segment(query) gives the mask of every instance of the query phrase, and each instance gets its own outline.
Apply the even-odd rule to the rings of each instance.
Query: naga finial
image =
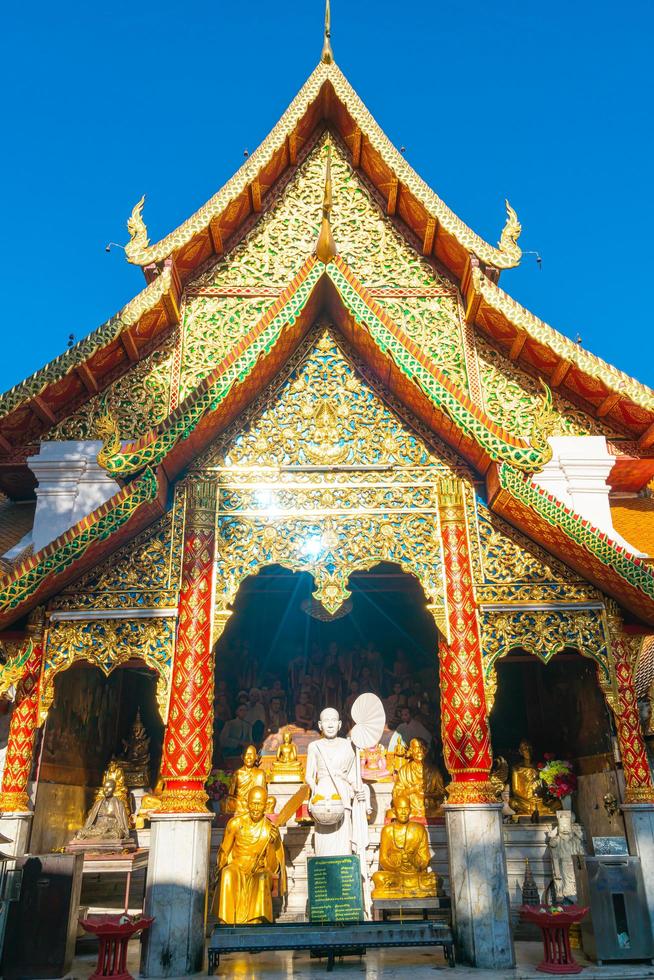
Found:
[[[518,264],[522,255],[522,251],[517,242],[522,230],[522,226],[515,211],[507,199],[505,201],[507,218],[499,240],[499,247],[501,251],[514,260],[514,265]]]
[[[531,447],[541,455],[540,466],[546,465],[552,457],[552,448],[549,442],[549,437],[554,430],[557,420],[557,416],[553,408],[553,400],[551,390],[543,380],[539,379],[543,393],[534,414],[530,442]]]
[[[331,143],[326,143],[327,154],[321,226],[315,253],[318,259],[326,265],[332,260],[337,253],[336,246],[331,227],[332,193],[331,164]]]
[[[147,228],[142,216],[142,212],[145,200],[145,194],[142,197],[132,210],[131,215],[127,221],[127,228],[130,235],[130,238],[125,248],[126,256],[131,260],[134,254],[148,247],[149,243]]]
[[[103,445],[97,456],[97,462],[103,469],[107,470],[109,460],[115,455],[121,451],[121,445],[118,422],[105,401],[103,401],[100,415],[96,421],[95,428],[98,438],[103,441]]]
[[[325,9],[324,40],[321,58],[321,63],[330,64],[334,62],[333,52],[331,46],[331,19],[330,0],[326,0]]]
[[[28,640],[21,651],[12,657],[8,657],[4,663],[0,666],[0,696],[5,696],[12,686],[17,687],[27,670],[27,664],[33,650],[33,644],[31,640]]]

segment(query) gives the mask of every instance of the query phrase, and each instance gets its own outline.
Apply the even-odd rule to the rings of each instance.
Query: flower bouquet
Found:
[[[231,778],[231,774],[219,769],[213,769],[206,782],[205,788],[210,800],[220,803],[228,794],[228,790]]]
[[[552,754],[546,754],[543,762],[538,764],[539,773],[543,794],[546,799],[560,801],[572,794],[577,789],[577,779],[570,762],[566,760],[555,759]]]

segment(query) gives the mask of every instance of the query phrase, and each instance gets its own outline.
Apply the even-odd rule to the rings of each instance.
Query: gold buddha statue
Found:
[[[220,923],[231,925],[273,921],[272,904],[272,876],[278,873],[280,880],[279,894],[285,894],[287,889],[284,848],[278,828],[266,818],[267,794],[265,787],[255,785],[249,792],[246,802],[246,810],[228,821],[217,859],[219,882],[213,901],[213,910]]]
[[[267,780],[265,771],[258,765],[259,757],[257,748],[251,744],[246,747],[242,757],[243,765],[233,774],[223,808],[223,813],[238,815],[246,813],[248,806],[248,795],[255,786],[267,790]],[[276,800],[272,797],[268,797],[268,804],[270,811],[274,810]]]
[[[127,741],[123,741],[124,751],[123,757],[115,761],[124,771],[127,788],[138,788],[150,785],[150,754],[149,749],[150,739],[141,720],[139,708],[131,730],[130,736]]]
[[[157,811],[161,808],[164,785],[164,781],[160,776],[152,793],[147,793],[142,796],[138,811],[135,815],[134,820],[134,825],[136,829],[143,829],[145,825],[145,821],[150,819],[150,814]]]
[[[518,816],[527,816],[532,817],[536,812],[540,815],[554,815],[555,810],[536,794],[541,782],[538,770],[533,763],[532,756],[533,751],[532,746],[526,739],[522,739],[518,749],[523,765],[513,767],[511,774],[511,785],[510,806]]]
[[[303,782],[304,774],[302,765],[298,759],[297,749],[293,741],[292,733],[286,730],[282,737],[282,742],[277,750],[276,757],[271,769],[271,782]]]
[[[431,860],[427,830],[424,825],[410,820],[411,800],[407,794],[397,794],[394,805],[395,820],[381,830],[379,861],[379,870],[372,875],[373,886],[372,899],[434,898],[442,894],[442,880],[436,873],[426,870]]]
[[[400,796],[408,797],[411,809],[410,814],[412,819],[422,819],[438,815],[445,796],[444,780],[440,770],[434,765],[426,761],[427,746],[423,739],[415,738],[410,741],[407,754],[407,760],[396,773],[392,797],[394,808]]]
[[[104,843],[112,843],[119,844],[129,842],[130,838],[128,818],[128,813],[123,802],[117,794],[117,780],[106,774],[102,786],[98,791],[94,802],[83,826],[74,836],[73,843],[86,842],[99,844]]]

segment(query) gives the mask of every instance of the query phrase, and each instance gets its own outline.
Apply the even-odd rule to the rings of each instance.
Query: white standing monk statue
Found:
[[[320,856],[333,856],[348,855],[353,852],[353,835],[352,808],[357,805],[365,808],[366,798],[363,788],[357,789],[357,776],[355,750],[350,740],[339,736],[341,722],[338,711],[333,708],[325,708],[321,713],[318,725],[323,737],[308,744],[305,778],[310,790],[309,810],[315,821],[315,855]]]

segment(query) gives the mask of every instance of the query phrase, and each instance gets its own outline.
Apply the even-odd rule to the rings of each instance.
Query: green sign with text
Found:
[[[311,922],[321,923],[361,922],[364,917],[361,875],[358,855],[349,856],[318,857],[308,858],[309,911]]]

